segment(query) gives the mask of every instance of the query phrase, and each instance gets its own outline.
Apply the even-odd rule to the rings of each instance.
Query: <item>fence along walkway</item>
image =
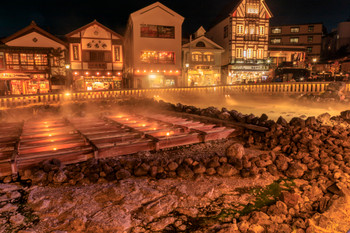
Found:
[[[227,94],[244,93],[267,94],[282,94],[305,93],[317,93],[325,91],[326,87],[330,83],[326,82],[322,82],[316,83],[317,82],[301,83],[298,82],[294,83],[270,83],[258,84],[236,85],[202,87],[190,87],[168,88],[146,89],[131,89],[123,90],[101,91],[78,92],[63,94],[47,94],[18,96],[8,96],[0,97],[0,108],[4,109],[22,106],[26,106],[32,104],[58,104],[64,101],[69,101],[92,100],[129,97],[148,96],[167,94],[177,95],[178,94],[187,94],[191,93],[198,94],[220,94],[224,95]],[[350,93],[350,83],[346,83],[346,91]]]

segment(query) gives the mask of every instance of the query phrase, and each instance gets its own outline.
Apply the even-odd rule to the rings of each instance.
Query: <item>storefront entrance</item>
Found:
[[[215,70],[202,70],[199,69],[195,70],[189,70],[188,77],[188,86],[205,86],[220,85],[221,83],[220,72]]]
[[[81,78],[76,78],[75,81],[74,87],[76,90],[85,91],[107,90],[120,89],[122,84],[122,80],[120,76],[115,78],[111,77],[98,77],[100,78],[92,77],[79,77]]]

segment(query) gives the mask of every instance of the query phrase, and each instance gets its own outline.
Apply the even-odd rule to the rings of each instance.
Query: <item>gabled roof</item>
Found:
[[[157,1],[158,2],[156,2],[141,9],[130,14],[130,18],[131,18],[137,15],[141,15],[158,7],[159,8],[163,10],[169,14],[182,20],[183,21],[184,19],[185,18],[174,11],[167,7],[161,3]]]
[[[7,37],[1,40],[4,44],[8,42],[13,40],[30,33],[32,32],[36,32],[42,35],[51,39],[52,40],[65,46],[67,46],[67,44],[63,41],[51,34],[39,27],[37,25],[33,20],[31,23],[31,24],[26,27]]]
[[[90,23],[75,30],[67,34],[66,33],[66,37],[69,37],[73,35],[90,27],[90,26],[97,25],[105,30],[118,37],[120,37],[121,40],[123,40],[123,36],[122,36],[114,31],[105,26],[100,23],[95,19],[95,20]]]
[[[242,2],[244,0],[231,0],[230,3],[226,4],[226,5],[218,16],[214,21],[214,22],[211,26],[211,27],[214,26],[231,15],[234,11],[236,11],[239,6]],[[270,15],[270,17],[273,17],[273,15],[271,11],[267,5],[265,1],[266,0],[262,0],[262,2],[265,8]]]
[[[192,46],[201,41],[204,41],[212,45],[218,49],[216,50],[220,50],[224,51],[224,49],[219,45],[214,42],[208,38],[204,36],[201,36],[191,41],[191,49],[192,47]],[[187,43],[182,45],[182,48],[189,48],[190,43]],[[207,48],[202,48],[205,49],[209,49]],[[199,48],[197,49],[202,49],[200,48]],[[195,48],[194,46],[193,48]]]

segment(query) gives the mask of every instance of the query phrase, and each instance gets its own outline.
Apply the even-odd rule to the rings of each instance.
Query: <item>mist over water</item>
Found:
[[[264,113],[268,115],[269,119],[276,120],[281,116],[287,120],[289,120],[295,117],[301,117],[305,119],[310,116],[314,116],[316,117],[326,112],[333,116],[340,115],[341,111],[349,110],[350,108],[348,103],[329,102],[321,103],[299,100],[295,98],[287,96],[274,96],[252,95],[242,94],[240,95],[222,96],[200,95],[191,95],[178,97],[167,95],[161,95],[155,99],[160,99],[166,102],[170,102],[174,104],[179,103],[187,105],[192,105],[201,108],[206,108],[212,106],[216,107],[220,109],[224,107],[230,110],[235,110],[244,114],[253,114],[256,116],[260,116]]]

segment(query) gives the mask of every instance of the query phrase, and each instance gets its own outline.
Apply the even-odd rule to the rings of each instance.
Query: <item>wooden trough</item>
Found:
[[[236,130],[231,128],[219,127],[215,124],[208,124],[193,120],[163,114],[149,115],[124,114],[122,115],[110,116],[101,118],[95,117],[61,119],[53,120],[29,121],[22,123],[0,124],[0,129],[2,133],[0,136],[0,176],[4,176],[17,173],[26,169],[34,166],[45,160],[54,159],[58,159],[64,164],[70,164],[85,161],[93,157],[98,159],[126,155],[136,153],[142,151],[153,151],[198,143],[230,137],[229,136]]]

